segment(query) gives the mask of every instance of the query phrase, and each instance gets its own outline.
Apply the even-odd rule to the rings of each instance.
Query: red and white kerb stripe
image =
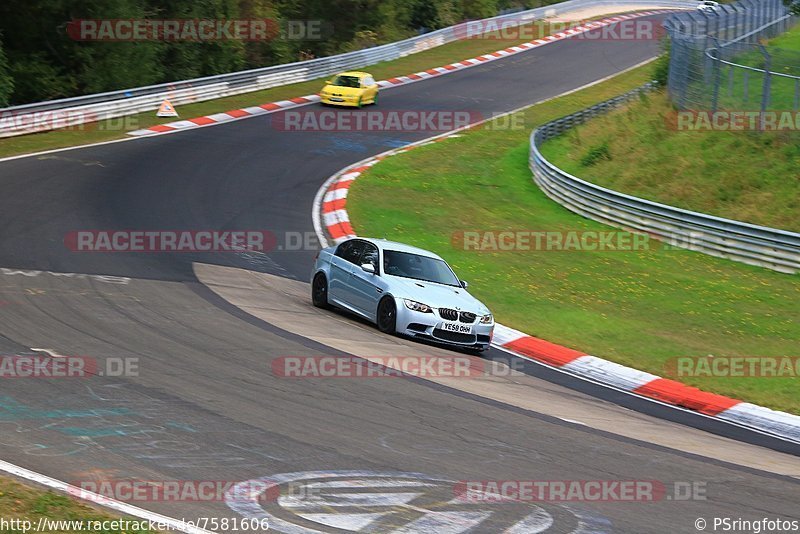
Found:
[[[543,46],[575,35],[607,26],[623,21],[661,13],[670,12],[675,10],[653,10],[636,13],[620,15],[586,23],[555,34],[491,53],[423,71],[378,82],[379,87],[388,88],[416,82],[446,74]],[[161,134],[217,124],[248,117],[261,115],[319,102],[319,95],[307,95],[286,100],[199,117],[162,124],[143,129],[127,132],[132,136],[144,136]],[[164,98],[170,98],[167,93]]]

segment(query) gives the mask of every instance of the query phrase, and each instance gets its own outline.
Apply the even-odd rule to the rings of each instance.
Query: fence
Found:
[[[787,273],[800,272],[800,234],[736,221],[685,210],[627,195],[586,182],[558,168],[544,158],[538,147],[540,143],[596,116],[606,112],[652,89],[655,84],[651,83],[638,89],[563,118],[550,122],[535,130],[531,135],[529,163],[536,183],[548,197],[574,212],[591,219],[628,230],[646,233],[671,245]]]
[[[668,88],[673,102],[682,109],[707,110],[715,112],[719,109],[750,111],[798,111],[800,107],[800,52],[783,50],[761,44],[761,39],[770,39],[786,31],[795,20],[780,0],[742,0],[733,4],[723,5],[712,11],[695,11],[671,15],[665,23],[671,42]]]
[[[354,52],[293,63],[203,78],[38,103],[0,109],[0,129],[0,137],[20,135],[58,127],[69,126],[128,115],[156,109],[166,97],[176,105],[197,102],[325,77],[346,70],[361,68],[381,62],[400,58],[464,38],[463,25],[457,25],[401,41]],[[489,21],[512,26],[525,24],[537,19],[552,17],[587,7],[632,5],[687,9],[696,4],[690,0],[571,0],[534,9],[485,19],[481,25],[491,31]],[[53,121],[54,111],[62,121]]]

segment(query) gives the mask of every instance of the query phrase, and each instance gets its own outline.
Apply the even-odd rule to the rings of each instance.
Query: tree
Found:
[[[13,90],[13,80],[8,70],[8,62],[3,50],[2,41],[0,41],[0,107],[4,107],[8,105],[9,99]]]
[[[481,19],[491,17],[497,14],[498,9],[496,0],[461,0],[461,7],[463,16],[468,19]]]

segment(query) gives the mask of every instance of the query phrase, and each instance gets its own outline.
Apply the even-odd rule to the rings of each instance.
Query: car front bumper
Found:
[[[481,324],[479,315],[473,323],[458,323],[469,327],[469,333],[459,333],[447,331],[441,328],[444,323],[453,323],[457,321],[446,321],[435,311],[431,313],[424,313],[408,309],[402,300],[396,302],[397,312],[396,331],[400,334],[427,339],[439,343],[468,348],[483,350],[489,348],[493,336],[494,322],[487,324]]]
[[[339,106],[354,107],[358,107],[359,103],[360,97],[349,97],[345,96],[339,97],[329,96],[331,95],[326,96],[320,95],[320,101],[322,104]]]

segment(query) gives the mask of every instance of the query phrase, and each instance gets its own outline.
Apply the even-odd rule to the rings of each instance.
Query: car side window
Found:
[[[370,243],[365,243],[364,251],[360,261],[361,264],[372,264],[375,270],[375,273],[379,273],[378,264],[379,266],[379,255],[378,248],[374,245]]]
[[[365,76],[363,83],[365,87],[369,87],[373,85],[375,85],[375,83],[374,79],[370,76],[366,77]]]
[[[364,242],[357,240],[349,240],[339,245],[335,253],[335,255],[353,264],[357,265],[364,249]]]

